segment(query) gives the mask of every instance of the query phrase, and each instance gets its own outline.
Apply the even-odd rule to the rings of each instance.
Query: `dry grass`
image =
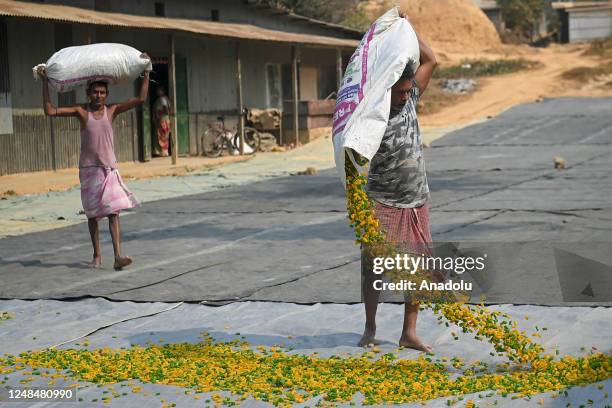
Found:
[[[518,59],[480,60],[464,60],[458,65],[447,67],[442,66],[434,72],[434,78],[446,78],[451,79],[501,75],[528,69],[532,69],[540,67],[541,63],[520,58]]]
[[[477,90],[478,86],[466,93],[460,94],[456,94],[444,91],[441,85],[443,79],[473,78],[500,75],[506,74],[523,70],[536,68],[542,65],[538,62],[532,61],[522,59],[478,60],[463,60],[461,64],[447,67],[441,67],[435,71],[434,78],[423,97],[417,106],[418,113],[425,115],[434,114],[446,108],[454,105],[468,98],[470,94]]]
[[[563,79],[583,82],[587,82],[601,76],[608,75],[612,74],[612,63],[607,63],[599,66],[593,67],[588,67],[584,66],[573,68],[564,72],[561,76]]]
[[[588,48],[583,52],[583,56],[594,57],[600,61],[600,64],[594,67],[581,66],[567,70],[561,76],[563,79],[582,82],[587,82],[598,79],[599,77],[612,75],[612,39],[606,39],[602,40],[595,40],[590,43]],[[604,83],[603,87],[608,88],[610,87],[611,82]]]
[[[604,39],[602,40],[595,40],[590,43],[589,48],[582,54],[588,56],[595,56],[599,57],[603,59],[612,59],[612,39]]]
[[[433,114],[444,109],[445,108],[456,104],[469,97],[470,93],[478,89],[475,87],[471,92],[462,94],[457,94],[446,92],[442,89],[440,80],[432,80],[426,91],[417,106],[417,112],[424,115]]]

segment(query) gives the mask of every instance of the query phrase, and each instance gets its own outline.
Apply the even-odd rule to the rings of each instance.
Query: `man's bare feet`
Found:
[[[420,338],[416,336],[411,336],[403,335],[399,341],[399,345],[406,348],[410,348],[426,352],[432,352],[434,348],[422,342]]]
[[[102,266],[101,257],[97,256],[99,257],[95,257],[86,265],[90,268],[97,269],[101,267]]]
[[[115,258],[114,269],[116,270],[120,270],[129,265],[133,262],[131,257],[127,256],[123,256],[125,257],[119,257]]]
[[[375,338],[375,331],[368,330],[366,329],[359,342],[358,341],[358,346],[361,347],[367,347],[371,345],[378,345],[382,342],[381,341]]]

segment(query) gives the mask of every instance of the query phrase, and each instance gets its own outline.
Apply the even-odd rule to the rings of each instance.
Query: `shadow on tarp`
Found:
[[[289,348],[293,350],[328,349],[339,347],[356,347],[362,335],[356,332],[343,332],[315,335],[307,335],[286,337],[281,335],[271,335],[243,332],[233,332],[214,331],[209,327],[168,331],[159,331],[143,332],[129,336],[127,339],[133,347],[137,345],[144,347],[151,343],[159,345],[181,343],[198,343],[204,341],[203,333],[207,333],[215,342],[229,342],[237,340],[246,342],[253,347],[260,346]],[[397,343],[382,340],[380,344],[386,344],[397,347]],[[96,346],[94,339],[89,348]],[[163,343],[158,342],[159,338],[163,339]]]

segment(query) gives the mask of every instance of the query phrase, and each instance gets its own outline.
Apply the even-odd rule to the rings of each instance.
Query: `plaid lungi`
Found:
[[[389,206],[375,201],[374,215],[380,221],[380,227],[386,231],[386,241],[392,243],[400,245],[405,249],[415,253],[421,253],[423,249],[428,247],[432,240],[429,224],[429,204],[426,202],[423,206],[412,208],[401,208]]]
[[[85,167],[79,169],[79,176],[81,187],[81,197],[83,208],[88,219],[95,218],[97,221],[111,214],[118,214],[121,210],[125,210],[141,206],[136,198],[126,187],[117,169],[102,167]]]
[[[383,246],[390,244],[394,246],[397,253],[408,253],[428,256],[432,255],[431,247],[432,239],[429,224],[429,206],[427,202],[422,206],[414,208],[398,208],[375,202],[374,213],[380,224],[381,229],[386,230],[386,242]],[[361,261],[361,289],[362,301],[366,300],[366,292],[371,292],[371,288],[374,281],[383,276],[373,274],[373,257],[376,252],[376,245],[362,248]],[[414,300],[412,294],[407,291],[396,293],[389,291],[380,291],[377,296],[379,302],[390,302],[403,300],[408,301]]]

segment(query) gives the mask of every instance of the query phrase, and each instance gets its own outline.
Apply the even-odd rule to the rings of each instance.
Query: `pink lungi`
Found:
[[[117,169],[98,166],[84,167],[79,169],[79,176],[81,187],[81,197],[83,208],[88,219],[94,218],[98,220],[112,214],[118,214],[121,210],[125,210],[141,206],[136,198],[126,187]]]

